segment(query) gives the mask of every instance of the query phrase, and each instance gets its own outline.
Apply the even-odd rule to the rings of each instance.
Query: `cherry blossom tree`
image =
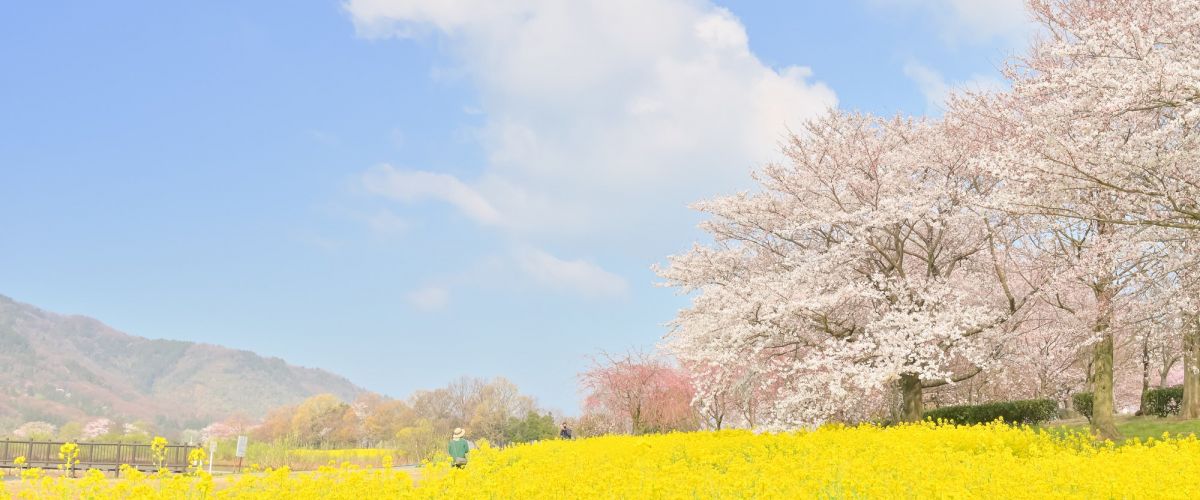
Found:
[[[1191,259],[1191,261],[1173,267],[1175,271],[1172,275],[1178,280],[1177,293],[1173,298],[1172,302],[1178,315],[1178,329],[1174,338],[1179,340],[1184,394],[1180,413],[1183,418],[1200,418],[1200,265],[1194,261],[1200,260],[1200,239],[1191,239],[1175,243],[1173,255],[1181,256],[1181,260]],[[1163,354],[1164,360],[1160,377],[1164,383],[1171,369],[1171,355],[1164,350]]]
[[[1050,399],[1058,402],[1060,407],[1069,409],[1071,394],[1086,390],[1085,359],[1087,333],[1062,320],[1060,312],[1042,303],[1035,303],[1023,321],[1022,333],[1004,344],[1000,361],[970,380],[931,391],[930,399],[939,406],[958,404],[976,404],[992,401],[1035,399]]]
[[[772,386],[770,376],[756,371],[753,364],[735,360],[724,364],[709,363],[688,365],[683,366],[693,383],[696,395],[694,403],[708,427],[718,430],[729,427],[753,429],[757,427],[762,416],[769,411],[769,405],[774,401],[777,388]]]
[[[833,111],[792,136],[784,152],[789,162],[770,165],[755,175],[763,189],[699,203],[695,207],[713,217],[702,226],[716,242],[673,257],[659,272],[667,284],[694,295],[692,306],[678,313],[666,345],[688,364],[750,362],[756,372],[768,374],[782,386],[771,417],[780,425],[809,425],[831,419],[856,420],[871,417],[883,387],[900,391],[903,403],[902,418],[911,421],[922,417],[924,390],[969,379],[996,361],[1002,343],[1014,333],[1012,322],[1037,286],[1013,279],[1020,249],[1000,213],[986,209],[993,182],[973,168],[971,142],[959,141],[956,125],[899,119],[886,120],[866,115]]]
[[[660,357],[639,353],[619,355],[606,355],[591,369],[580,375],[581,385],[588,392],[584,404],[585,417],[592,415],[603,415],[611,419],[615,430],[637,434],[675,430],[694,430],[699,424],[695,409],[692,405],[695,392],[686,372]]]
[[[12,435],[18,439],[31,440],[49,440],[53,438],[58,427],[48,422],[40,421],[26,422],[12,431]]]
[[[786,164],[771,165],[756,175],[762,189],[696,204],[712,218],[702,226],[715,240],[672,258],[659,272],[668,285],[693,295],[692,305],[678,314],[665,344],[686,366],[696,366],[698,401],[717,406],[745,372],[751,374],[771,400],[768,419],[785,426],[869,418],[891,399],[882,389],[897,388],[905,420],[920,418],[925,390],[936,389],[938,400],[1026,394],[1063,400],[1084,383],[1095,392],[1094,431],[1107,438],[1119,438],[1113,414],[1149,389],[1152,358],[1158,357],[1160,384],[1182,360],[1185,416],[1200,418],[1200,167],[1200,1],[1030,0],[1030,13],[1044,28],[1029,50],[1005,69],[1011,90],[952,95],[944,118],[930,121],[888,120],[838,111],[809,123],[786,145]]]
[[[1114,439],[1119,438],[1114,418],[1117,407],[1114,390],[1118,343],[1132,341],[1132,332],[1144,319],[1137,306],[1148,281],[1154,277],[1146,272],[1160,255],[1153,241],[1138,241],[1144,232],[1135,227],[1114,225],[1100,221],[1050,217],[1045,222],[1045,231],[1039,248],[1042,261],[1057,271],[1055,280],[1046,285],[1048,303],[1059,310],[1056,328],[1067,328],[1086,333],[1080,345],[1090,346],[1090,356],[1085,365],[1088,382],[1094,393],[1092,425],[1102,436]],[[1038,195],[1054,191],[1042,189]]]
[[[80,439],[86,441],[93,440],[110,433],[115,426],[114,422],[110,419],[106,418],[96,418],[87,422],[82,429]]]
[[[1143,317],[1134,331],[1137,364],[1140,371],[1141,387],[1139,401],[1139,414],[1144,413],[1147,394],[1152,386],[1166,387],[1170,376],[1183,360],[1183,336],[1193,312],[1192,301],[1188,298],[1193,287],[1181,285],[1184,274],[1170,266],[1180,260],[1172,258],[1181,249],[1168,247],[1164,258],[1160,260],[1143,299],[1136,304],[1138,311],[1134,315]]]
[[[198,438],[200,443],[208,443],[213,441],[231,438],[240,435],[246,431],[247,425],[236,422],[226,421],[218,421],[210,424],[201,429]]]
[[[1031,0],[1030,11],[1045,30],[1028,51],[1005,70],[1013,89],[985,99],[962,99],[951,105],[953,116],[970,107],[977,114],[975,125],[1005,139],[992,142],[992,173],[1005,179],[1011,192],[1022,194],[1006,200],[1006,208],[1044,215],[1058,240],[1057,257],[1076,260],[1068,265],[1076,283],[1090,288],[1092,297],[1084,309],[1070,309],[1071,315],[1091,315],[1093,384],[1096,392],[1095,429],[1105,437],[1118,437],[1112,417],[1113,320],[1124,294],[1140,289],[1129,282],[1146,264],[1146,245],[1200,237],[1197,203],[1200,194],[1198,125],[1200,118],[1200,22],[1198,1],[1134,2],[1115,0]],[[1186,369],[1195,379],[1200,390],[1200,369]]]
[[[1189,230],[1200,230],[1200,169],[1195,168],[1200,152],[1200,1],[1134,2],[1123,0],[1030,0],[1030,11],[1044,29],[1044,35],[1007,72],[1013,84],[1013,97],[1030,106],[1017,106],[1033,128],[1045,133],[1040,150],[1048,161],[1040,167],[1043,173],[1061,182],[1092,186],[1109,194],[1120,206],[1106,222],[1117,224],[1146,223]],[[1061,213],[1087,219],[1095,216],[1091,211],[1062,204],[1047,206]]]

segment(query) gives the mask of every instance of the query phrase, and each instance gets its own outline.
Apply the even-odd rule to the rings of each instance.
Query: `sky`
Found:
[[[0,17],[0,294],[56,312],[91,316],[129,334],[219,344],[330,370],[367,389],[398,397],[464,376],[509,378],[544,405],[570,414],[578,411],[577,375],[599,353],[654,348],[687,298],[659,285],[652,266],[704,239],[688,203],[753,188],[750,171],[776,159],[784,134],[832,106],[881,114],[936,115],[951,89],[1002,86],[999,67],[1026,44],[1031,30],[1019,0],[865,0],[789,2],[670,0],[337,0],[170,2],[11,2]]]

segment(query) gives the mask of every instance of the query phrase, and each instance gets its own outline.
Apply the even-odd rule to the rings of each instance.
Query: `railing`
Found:
[[[128,465],[139,470],[153,471],[158,469],[151,444],[93,443],[78,443],[78,462],[75,466],[76,470],[95,469],[119,473],[120,465]],[[56,468],[64,463],[59,457],[59,451],[64,442],[28,441],[14,441],[2,440],[0,444],[0,468],[13,468],[18,466],[15,461],[17,457],[25,457],[24,467]],[[164,451],[162,467],[173,472],[184,472],[188,466],[188,455],[191,447],[184,445],[167,445]]]

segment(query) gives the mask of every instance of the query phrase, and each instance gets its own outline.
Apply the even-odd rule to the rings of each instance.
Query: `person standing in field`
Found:
[[[567,425],[567,423],[563,422],[560,432],[560,439],[573,439],[572,431]]]
[[[465,430],[461,428],[456,428],[453,433],[453,438],[449,444],[448,450],[453,462],[453,466],[457,468],[463,468],[467,462],[467,457],[470,447],[468,442],[465,438]]]

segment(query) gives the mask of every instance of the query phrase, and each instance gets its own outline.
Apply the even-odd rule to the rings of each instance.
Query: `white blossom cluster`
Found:
[[[1113,387],[1113,373],[1134,372],[1140,359],[1144,391],[1153,357],[1163,380],[1179,360],[1200,378],[1200,275],[1197,245],[1200,240],[1200,0],[1137,2],[1117,0],[1031,0],[1030,12],[1046,29],[1026,53],[1006,67],[1011,89],[954,95],[944,117],[935,120],[891,119],[835,110],[806,124],[785,145],[786,160],[755,173],[760,189],[695,204],[711,218],[702,225],[714,241],[670,258],[658,271],[666,284],[694,297],[691,306],[679,312],[666,339],[667,348],[696,373],[697,402],[735,400],[763,426],[789,427],[878,418],[898,404],[907,419],[922,408],[923,392],[980,377],[1013,386],[1012,393],[1066,400],[1070,392],[1096,387],[1098,408],[1112,408],[1112,394],[1132,392]]]

